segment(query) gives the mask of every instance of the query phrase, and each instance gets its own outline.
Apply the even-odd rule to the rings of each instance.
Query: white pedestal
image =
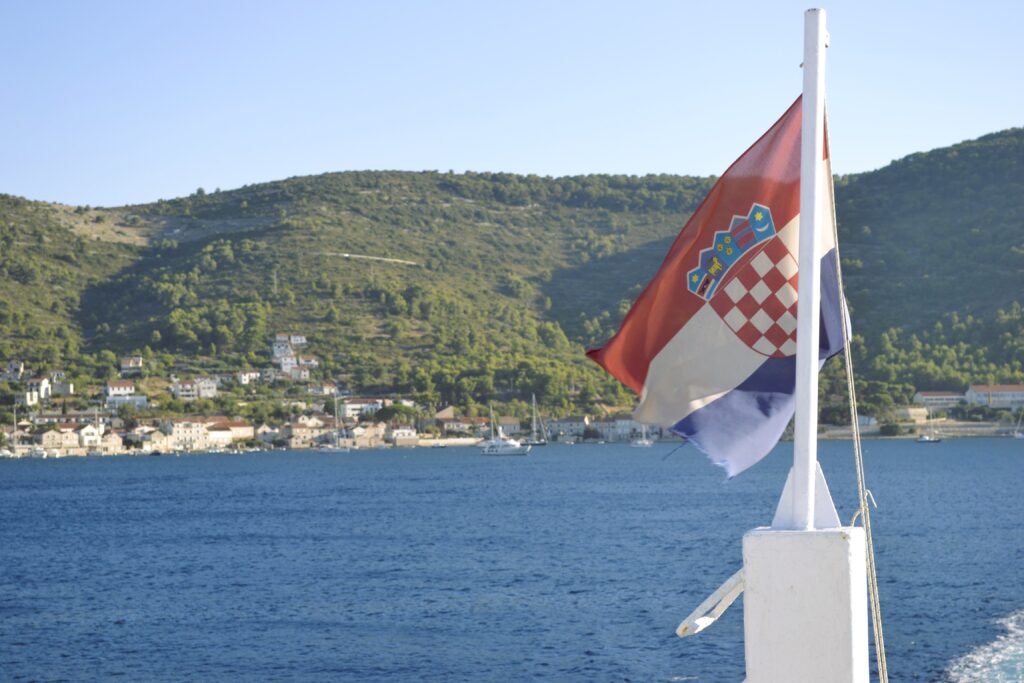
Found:
[[[858,527],[794,531],[760,528],[748,532],[743,539],[745,589],[744,598],[744,628],[747,683],[868,683],[869,676],[868,627],[864,530]]]

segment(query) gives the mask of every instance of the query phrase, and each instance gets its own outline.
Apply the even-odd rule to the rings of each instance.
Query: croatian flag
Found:
[[[602,347],[586,354],[642,397],[634,417],[641,422],[663,426],[695,444],[733,477],[757,462],[774,447],[794,413],[800,174],[801,104],[799,97],[784,115],[726,171],[678,235],[662,265],[628,313],[616,335]],[[832,220],[831,192],[828,192],[821,238],[821,269],[820,362],[842,351],[842,318]],[[827,187],[831,189],[831,175],[826,162]]]

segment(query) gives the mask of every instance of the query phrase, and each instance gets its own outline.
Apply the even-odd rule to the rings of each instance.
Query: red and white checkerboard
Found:
[[[762,249],[740,267],[733,277],[723,284],[710,300],[710,305],[743,342],[765,356],[780,358],[794,355],[796,351],[797,303],[797,262],[780,239],[774,238],[767,241]]]

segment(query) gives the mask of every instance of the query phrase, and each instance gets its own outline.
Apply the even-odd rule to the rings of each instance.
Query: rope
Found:
[[[859,510],[857,514],[861,517],[866,539],[866,560],[873,631],[878,673],[880,683],[888,683],[888,677],[877,576],[868,499],[874,504],[874,497],[866,486],[858,417],[856,393],[854,380],[847,301],[844,293],[839,248],[834,187],[831,181],[831,167],[829,162],[829,184],[832,206],[832,226],[836,255],[836,263],[842,319],[843,344],[850,405],[850,410],[859,499]],[[829,150],[828,129],[826,124],[826,145]]]

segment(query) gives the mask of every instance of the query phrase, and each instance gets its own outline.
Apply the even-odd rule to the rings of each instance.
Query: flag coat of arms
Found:
[[[615,336],[602,347],[588,351],[588,356],[641,396],[635,419],[664,427],[694,443],[733,477],[761,459],[777,443],[794,412],[800,189],[801,98],[725,172],[678,235],[657,273],[635,302]],[[828,191],[819,257],[821,261],[820,362],[842,350],[842,320],[830,191]],[[831,175],[826,157],[826,180],[831,188]]]

